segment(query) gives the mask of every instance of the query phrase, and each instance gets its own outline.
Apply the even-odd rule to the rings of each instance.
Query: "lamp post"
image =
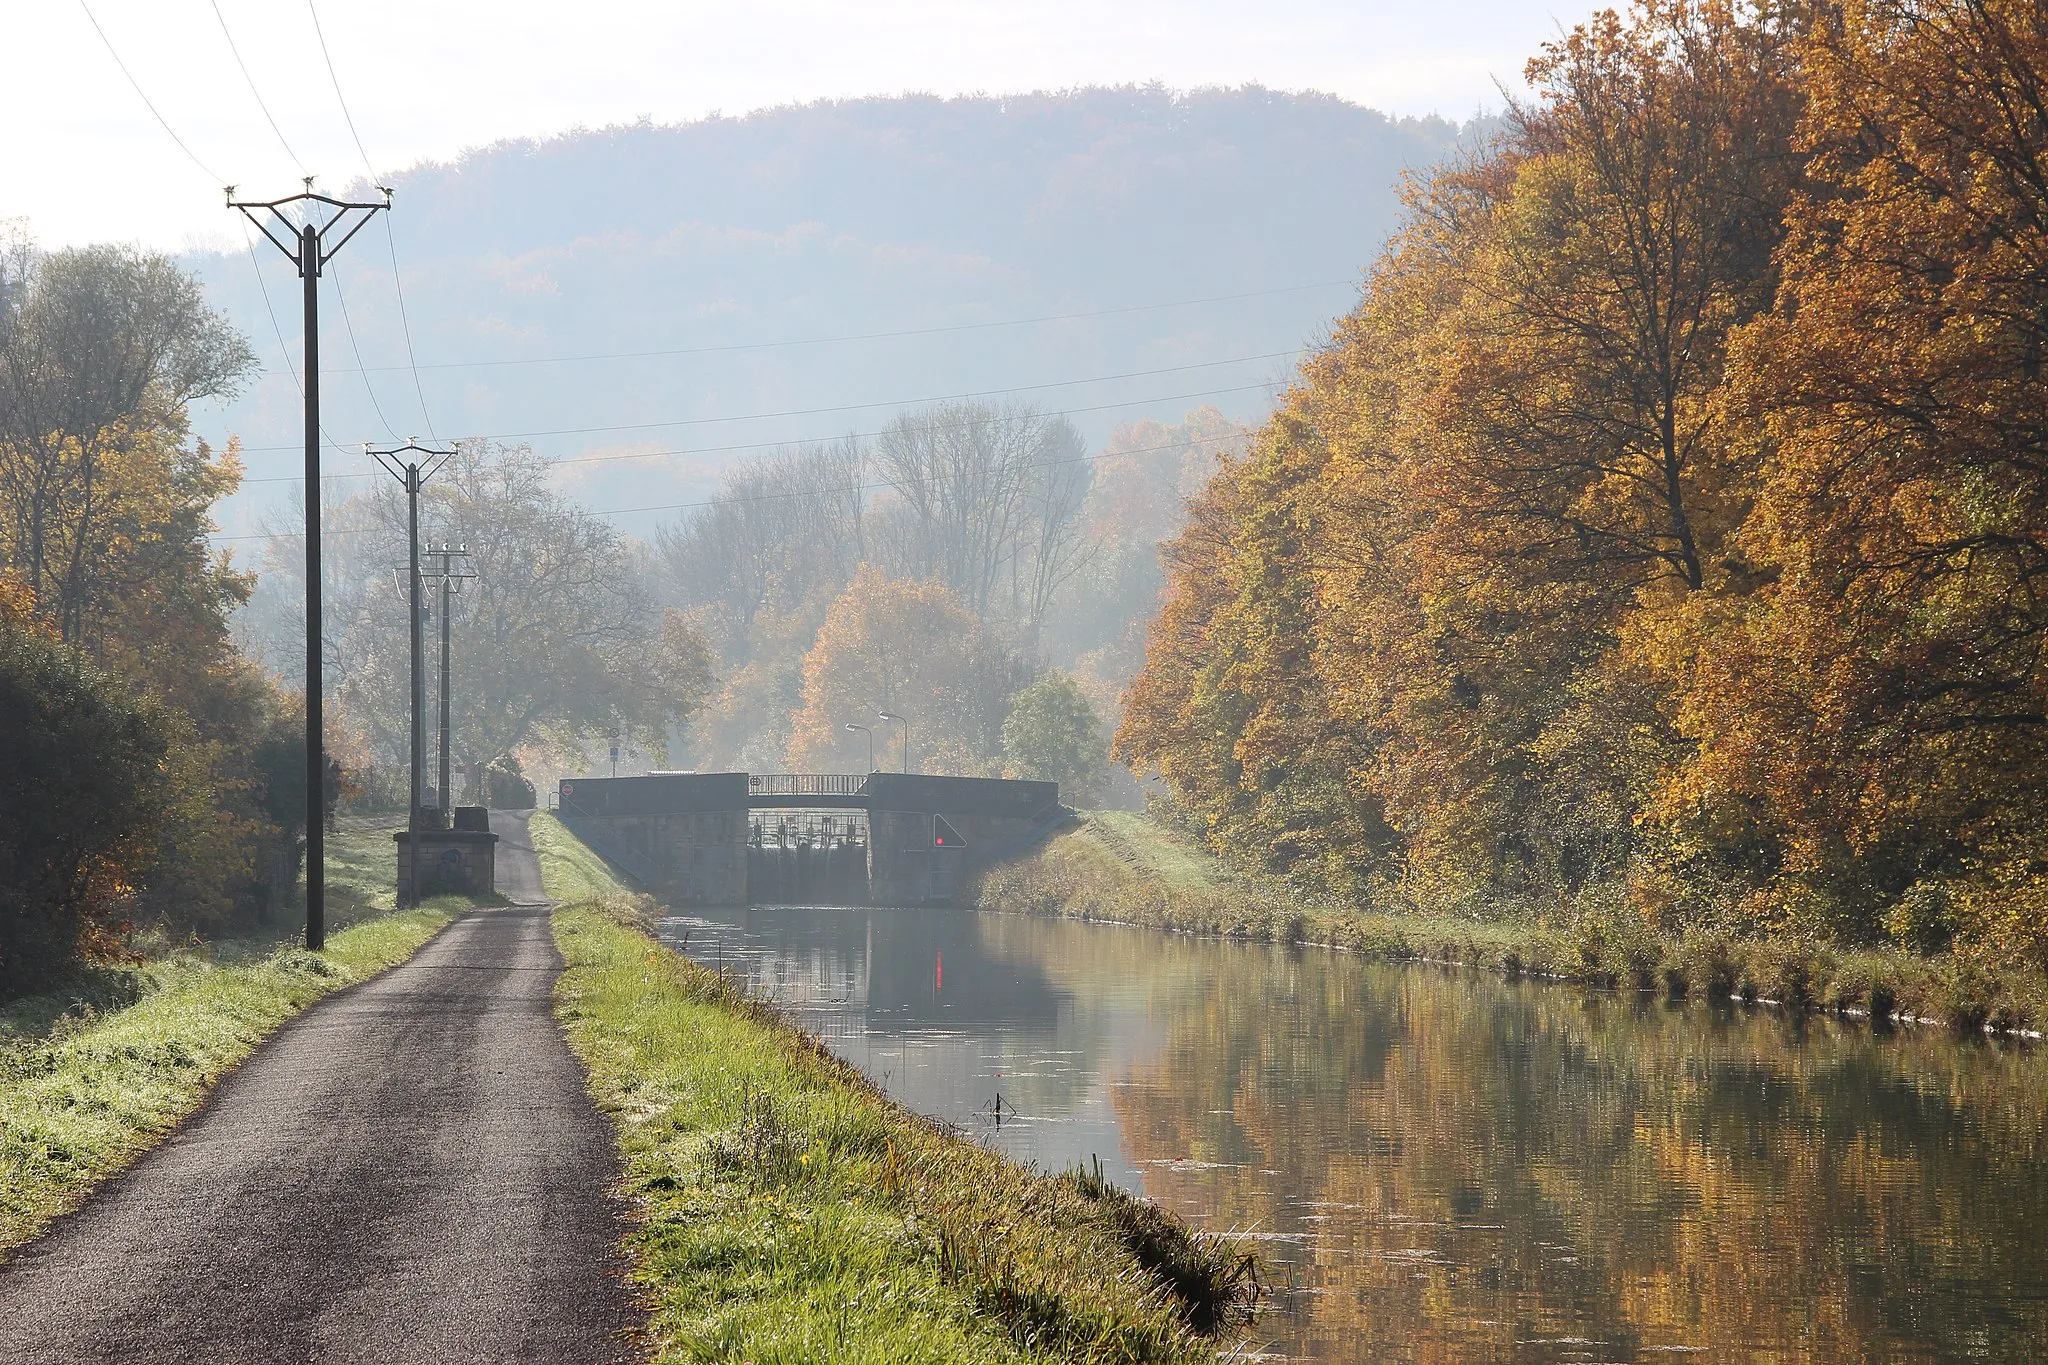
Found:
[[[909,721],[907,717],[890,711],[880,711],[877,718],[902,725],[901,742],[901,754],[902,772],[907,775],[908,769],[907,754],[908,750]]]
[[[868,754],[868,772],[875,772],[873,734],[871,727],[849,722],[843,727],[850,732],[861,732],[867,736]]]

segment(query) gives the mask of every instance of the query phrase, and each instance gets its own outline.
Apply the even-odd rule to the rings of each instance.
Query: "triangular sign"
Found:
[[[966,842],[943,816],[934,816],[934,827],[933,840],[934,846],[942,848],[965,847]]]

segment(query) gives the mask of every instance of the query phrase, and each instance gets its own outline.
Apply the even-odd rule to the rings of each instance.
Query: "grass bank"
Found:
[[[1387,960],[1430,960],[1612,988],[1754,1001],[1897,1021],[1941,1022],[1966,1031],[2038,1032],[2048,1020],[2048,979],[2024,970],[1996,969],[1955,954],[1926,957],[1889,949],[1845,949],[1807,939],[1752,939],[1712,932],[1670,938],[1627,916],[1583,916],[1564,926],[1526,918],[1479,920],[1443,919],[1308,902],[1287,891],[1235,874],[1206,852],[1145,817],[1125,812],[1093,812],[1029,857],[984,873],[976,892],[977,906],[992,911],[1109,921],[1282,943],[1326,946]]]
[[[76,1206],[93,1185],[123,1168],[171,1131],[217,1081],[286,1020],[319,998],[408,958],[451,916],[446,907],[377,917],[330,935],[322,953],[284,946],[253,959],[221,964],[194,950],[128,969],[140,999],[111,1013],[78,1003],[61,1012],[41,1034],[24,1030],[0,1044],[0,1252],[21,1244],[52,1218]]]
[[[267,925],[235,936],[206,940],[193,936],[173,937],[154,926],[143,926],[130,943],[132,961],[85,966],[41,992],[0,1002],[0,1047],[45,1036],[65,1021],[87,1020],[124,1008],[212,966],[260,961],[303,940],[303,908],[296,903]],[[389,817],[343,818],[339,829],[327,836],[326,881],[326,926],[330,935],[391,912],[395,904],[396,846],[392,836],[403,824]],[[431,900],[430,907],[453,913],[469,903],[458,896]]]
[[[641,1215],[630,1241],[661,1359],[772,1362],[1192,1361],[1213,1359],[1217,1339],[1241,1323],[1256,1285],[1251,1261],[1225,1240],[1203,1236],[1089,1173],[1040,1176],[910,1114],[730,979],[693,964],[653,940],[639,903],[619,893],[602,864],[543,815],[532,823],[550,895],[581,900],[556,912],[555,933],[569,968],[558,985],[558,1011],[599,1103],[616,1121],[627,1187]]]

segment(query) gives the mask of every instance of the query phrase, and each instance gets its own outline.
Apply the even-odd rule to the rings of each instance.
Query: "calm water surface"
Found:
[[[1009,1154],[1053,1170],[1097,1158],[1121,1182],[1206,1227],[1247,1232],[1276,1280],[1276,1309],[1261,1320],[1259,1341],[1272,1356],[1334,1361],[2034,1360],[2048,1353],[2048,1049],[1957,1043],[1934,1031],[1891,1033],[1746,1009],[1669,1005],[1451,970],[1376,965],[1335,953],[1203,940],[1143,930],[925,909],[738,911],[665,920],[664,935],[697,959],[737,970],[911,1108],[948,1120]]]

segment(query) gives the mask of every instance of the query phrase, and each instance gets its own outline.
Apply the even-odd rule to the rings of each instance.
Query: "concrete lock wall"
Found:
[[[1033,817],[1002,814],[970,814],[954,812],[876,810],[870,813],[869,903],[879,905],[951,904],[957,901],[970,875],[1005,854],[1037,826]],[[940,845],[938,823],[942,820],[958,837]]]
[[[708,905],[746,904],[748,897],[747,856],[748,812],[744,808],[613,817],[602,821],[607,837],[617,842],[652,871],[655,880],[681,903]]]
[[[745,772],[566,779],[559,788],[559,812],[594,847],[681,904],[736,905],[815,899],[820,902],[914,905],[956,903],[970,874],[992,860],[1014,855],[1059,807],[1057,783],[874,772],[861,779],[783,775],[752,783]],[[859,865],[819,852],[807,859],[795,851],[749,850],[749,811],[754,807],[785,809],[814,806],[836,810],[865,809],[869,820],[864,887],[858,886]]]

